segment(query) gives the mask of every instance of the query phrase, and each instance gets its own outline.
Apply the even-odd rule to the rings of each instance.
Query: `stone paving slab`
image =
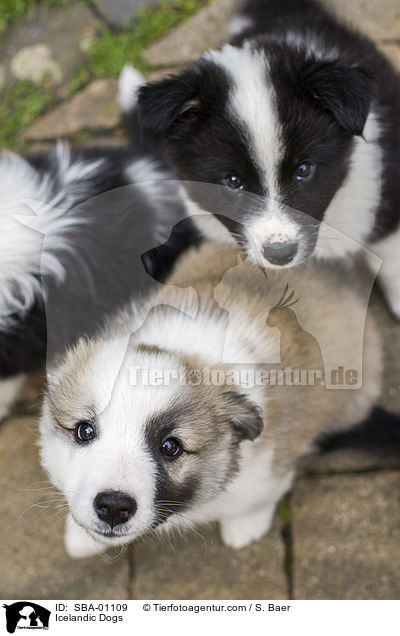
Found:
[[[102,131],[114,129],[120,123],[120,111],[116,100],[117,90],[117,79],[106,79],[96,80],[83,89],[70,100],[62,103],[50,112],[38,118],[34,123],[24,134],[24,138],[31,141],[37,141],[47,139],[52,139],[75,134],[80,131]]]
[[[373,474],[311,478],[299,480],[291,499],[293,548],[294,559],[293,570],[294,574],[293,587],[295,599],[400,599],[400,472],[388,472]]]
[[[329,8],[334,9],[337,15],[341,16],[356,28],[375,40],[390,41],[400,40],[400,6],[398,0],[364,0],[330,0],[320,0]]]
[[[390,44],[381,44],[379,48],[380,48],[382,52],[386,55],[393,65],[400,71],[400,44],[394,44],[388,43]]]
[[[123,27],[132,24],[137,13],[141,8],[155,6],[159,4],[161,0],[102,0],[96,7],[97,13],[111,25],[115,27]],[[163,3],[177,1],[175,0],[162,0]]]
[[[144,58],[151,67],[172,67],[185,65],[195,60],[206,50],[217,47],[228,39],[228,23],[230,18],[241,4],[240,0],[217,0],[198,12],[189,20],[179,25],[166,36],[149,47],[144,53]]]
[[[271,599],[288,599],[287,583],[284,571],[284,551],[283,542],[280,535],[279,521],[277,518],[270,533],[260,541],[240,550],[234,550],[223,545],[217,532],[206,528],[199,529],[205,540],[193,533],[188,533],[182,537],[159,538],[149,539],[134,548],[134,582],[132,590],[132,598],[141,599]]]
[[[30,79],[34,82],[41,83],[46,76],[46,82],[58,90],[70,81],[72,75],[78,63],[89,45],[95,37],[100,23],[85,3],[76,3],[67,8],[58,8],[42,6],[37,6],[26,18],[10,26],[1,42],[0,57],[3,84],[6,88],[21,79]]]
[[[52,512],[37,507],[21,515],[33,503],[58,497],[51,491],[33,490],[34,486],[46,486],[46,476],[39,466],[34,418],[12,418],[0,426],[0,460],[1,464],[0,481],[0,559],[1,565],[0,598],[7,599],[127,599],[129,583],[129,560],[126,554],[111,562],[109,557],[98,557],[77,561],[72,560],[66,555],[63,545],[63,509],[59,508]]]

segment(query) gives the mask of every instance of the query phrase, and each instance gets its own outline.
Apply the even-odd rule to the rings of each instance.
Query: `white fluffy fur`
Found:
[[[266,74],[268,70],[268,62],[264,54],[245,44],[241,49],[227,44],[219,51],[214,51],[206,54],[205,58],[222,67],[233,83],[233,87],[229,97],[229,107],[233,118],[244,128],[248,138],[250,155],[261,170],[261,175],[264,181],[264,186],[269,188],[269,201],[274,202],[278,199],[277,179],[279,162],[281,159],[283,150],[279,133],[280,127],[279,121],[276,115],[275,96],[271,83],[266,83]]]
[[[40,291],[40,284],[36,276],[49,275],[62,282],[65,273],[59,259],[60,252],[74,249],[65,233],[69,228],[80,224],[85,221],[67,212],[84,193],[87,187],[85,180],[100,167],[102,160],[72,163],[69,147],[58,143],[55,159],[58,169],[59,189],[54,194],[54,185],[49,174],[39,175],[29,163],[17,155],[7,152],[3,154],[0,160],[0,173],[2,185],[0,197],[0,329],[9,323],[10,314],[26,310],[33,303],[35,295]]]
[[[64,540],[67,553],[73,558],[86,558],[104,552],[105,548],[104,544],[99,542],[94,539],[75,521],[69,512],[66,520]]]
[[[145,78],[139,71],[127,63],[120,74],[118,82],[118,102],[122,113],[129,113],[136,104],[137,98],[137,92],[138,88],[145,83]]]
[[[354,138],[354,147],[350,160],[350,167],[344,183],[335,195],[327,209],[320,227],[315,253],[317,257],[328,258],[343,258],[349,253],[357,251],[368,243],[368,237],[374,224],[375,212],[380,199],[381,189],[382,151],[378,142],[380,131],[378,116],[372,112],[368,117],[365,127],[363,137]]]

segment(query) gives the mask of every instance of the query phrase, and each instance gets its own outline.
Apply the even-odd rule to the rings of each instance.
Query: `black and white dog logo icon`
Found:
[[[6,625],[8,633],[14,633],[17,628],[22,629],[48,629],[49,621],[51,612],[47,609],[37,604],[27,601],[21,601],[8,605],[3,605],[6,611]]]

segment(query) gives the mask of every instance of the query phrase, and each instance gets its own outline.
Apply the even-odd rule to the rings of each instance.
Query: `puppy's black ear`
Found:
[[[223,397],[225,404],[225,413],[233,429],[234,434],[236,441],[253,440],[259,436],[263,428],[263,421],[261,412],[258,406],[253,403],[243,394],[233,390],[224,392]]]
[[[303,80],[307,89],[314,99],[318,101],[324,108],[330,112],[342,128],[354,135],[362,135],[370,107],[373,89],[372,79],[367,71],[359,67],[345,67],[333,61],[309,64],[304,70]]]
[[[188,70],[178,75],[167,78],[154,83],[150,83],[141,87],[138,93],[138,106],[140,123],[143,131],[147,134],[168,134],[179,117],[187,119],[197,114],[199,107],[199,103],[197,99],[198,87],[198,74],[193,70]]]

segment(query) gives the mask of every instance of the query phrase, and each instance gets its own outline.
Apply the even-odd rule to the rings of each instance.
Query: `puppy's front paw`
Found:
[[[103,544],[94,540],[85,530],[76,523],[69,513],[66,522],[64,540],[66,550],[69,556],[75,559],[89,557],[103,552],[108,548]]]
[[[220,529],[221,537],[225,545],[237,549],[244,547],[253,542],[260,539],[268,532],[270,528],[275,507],[275,504],[272,504],[238,517],[226,517],[220,520]]]

